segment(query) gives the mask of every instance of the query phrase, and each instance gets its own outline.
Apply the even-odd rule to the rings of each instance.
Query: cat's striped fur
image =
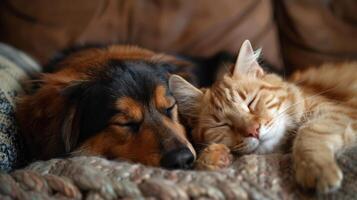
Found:
[[[180,110],[183,116],[194,118],[195,122],[193,133],[195,143],[208,145],[214,143],[226,145],[231,151],[241,154],[256,153],[267,153],[292,150],[296,177],[299,184],[307,188],[315,188],[322,192],[329,192],[340,187],[343,176],[335,160],[336,155],[351,145],[355,144],[357,132],[357,63],[328,64],[302,72],[296,72],[288,82],[276,75],[264,73],[255,58],[251,45],[247,40],[242,46],[237,62],[232,73],[227,73],[210,88],[200,91],[178,76],[172,76],[170,80],[170,88],[178,102]],[[222,166],[222,158],[227,154],[227,150],[222,150],[222,156],[211,155],[205,151],[198,160],[202,166],[212,169],[212,165]],[[214,151],[217,152],[217,144]]]

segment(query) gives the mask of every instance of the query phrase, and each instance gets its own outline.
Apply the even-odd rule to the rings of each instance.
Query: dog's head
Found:
[[[163,166],[169,168],[189,168],[195,158],[195,152],[187,138],[184,127],[179,123],[176,101],[169,91],[167,83],[169,73],[177,70],[177,65],[171,63],[172,58],[151,53],[147,55],[138,55],[146,51],[139,49],[113,47],[105,49],[94,49],[73,55],[60,63],[62,69],[52,74],[47,74],[42,77],[42,85],[35,94],[23,98],[19,103],[18,118],[29,147],[37,149],[33,154],[42,153],[42,158],[51,157],[55,154],[70,153],[77,155],[99,155],[114,159],[123,159],[155,166]],[[33,145],[42,146],[37,148]]]

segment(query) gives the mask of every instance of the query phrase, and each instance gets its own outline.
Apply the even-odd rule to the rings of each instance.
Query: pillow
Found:
[[[39,65],[32,59],[25,54],[7,45],[0,43],[0,115],[0,170],[9,171],[22,163],[24,157],[21,148],[21,142],[19,139],[17,132],[17,128],[15,120],[15,99],[17,95],[24,92],[24,80],[28,79],[35,73],[40,71]]]
[[[0,6],[0,39],[21,49],[34,56],[44,65],[57,52],[65,48],[85,44],[97,44],[120,43],[139,45],[153,50],[184,54],[197,57],[209,57],[223,51],[236,55],[243,40],[250,39],[255,48],[262,47],[269,50],[264,51],[264,59],[269,63],[275,66],[281,66],[277,31],[273,17],[273,9],[270,1],[254,0],[255,1],[240,0],[198,0],[193,1],[181,0],[170,1],[164,0],[146,1],[132,0],[134,1],[120,0],[96,1],[79,0],[33,1],[29,5],[28,0],[9,0],[3,2],[4,6]]]
[[[338,0],[316,1],[290,0],[288,1],[275,1],[276,18],[280,33],[282,52],[286,66],[289,66],[292,70],[313,65],[318,65],[325,62],[342,62],[352,60],[357,60],[357,17],[356,13],[357,5],[357,1],[353,0]]]

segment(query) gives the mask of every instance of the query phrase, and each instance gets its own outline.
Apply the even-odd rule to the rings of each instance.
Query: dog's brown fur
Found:
[[[157,82],[153,89],[153,94],[146,94],[153,97],[144,102],[127,95],[118,97],[113,104],[113,110],[119,111],[112,115],[104,127],[84,140],[80,141],[81,136],[80,129],[81,112],[79,108],[80,98],[72,94],[72,90],[85,90],[80,88],[89,82],[96,84],[101,84],[94,81],[102,80],[102,74],[109,69],[106,65],[110,60],[136,62],[153,65],[165,63],[178,67],[174,73],[182,75],[189,79],[189,63],[178,60],[174,57],[131,46],[121,46],[115,45],[104,48],[93,48],[75,53],[60,62],[55,67],[60,70],[54,73],[44,74],[39,79],[41,86],[34,94],[21,97],[18,102],[17,113],[17,118],[21,128],[21,132],[32,157],[47,159],[57,156],[65,155],[70,152],[81,155],[100,155],[110,158],[129,160],[155,166],[159,165],[163,154],[173,149],[185,147],[195,154],[193,149],[186,136],[185,130],[178,120],[177,107],[174,99],[169,93],[165,82]],[[165,115],[165,111],[171,113]]]

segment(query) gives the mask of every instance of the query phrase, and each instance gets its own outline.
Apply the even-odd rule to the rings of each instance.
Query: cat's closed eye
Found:
[[[256,94],[254,97],[250,99],[247,103],[247,108],[248,106],[249,111],[252,111],[254,106],[254,104],[253,106],[254,102],[258,99],[256,98],[257,96]]]
[[[255,97],[253,97],[247,104],[247,105],[249,109],[252,105],[255,99]]]
[[[217,124],[209,128],[220,128],[225,127],[229,127],[231,126],[227,123],[219,123],[221,124]]]

